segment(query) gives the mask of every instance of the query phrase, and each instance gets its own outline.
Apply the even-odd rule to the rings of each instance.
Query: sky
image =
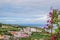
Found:
[[[1,23],[14,24],[46,24],[46,22],[48,18],[48,16],[47,18],[49,11],[50,13],[51,7],[55,9],[60,9],[60,0],[0,0],[0,21]]]

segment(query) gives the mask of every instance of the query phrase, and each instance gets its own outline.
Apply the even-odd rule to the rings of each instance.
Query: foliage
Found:
[[[0,27],[2,27],[2,23],[0,23]]]
[[[34,32],[33,34],[32,32],[31,38],[36,39],[41,39],[39,38],[46,39],[47,38],[48,40],[50,36],[48,35],[50,34],[40,33]]]

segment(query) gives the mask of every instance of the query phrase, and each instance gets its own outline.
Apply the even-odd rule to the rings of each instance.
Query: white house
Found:
[[[28,33],[37,32],[41,32],[43,31],[38,28],[31,27],[27,27],[22,29],[25,31],[23,32]]]

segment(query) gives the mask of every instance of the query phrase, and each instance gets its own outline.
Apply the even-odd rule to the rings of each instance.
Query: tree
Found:
[[[0,27],[2,27],[2,23],[0,23]]]
[[[54,27],[53,24],[57,24],[58,26],[58,16],[57,11],[59,10],[53,9],[52,12],[49,12],[49,18],[51,19],[47,20],[47,23],[49,23],[47,26],[49,27],[46,29],[51,30],[51,35],[52,35]]]

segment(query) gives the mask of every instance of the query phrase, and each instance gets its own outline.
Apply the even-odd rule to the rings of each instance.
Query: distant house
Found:
[[[0,35],[0,40],[2,40],[4,37],[4,35]]]
[[[23,32],[17,31],[19,32],[15,31],[12,31],[11,34],[15,36],[13,37],[29,37],[29,35]]]
[[[5,40],[9,40],[10,38],[10,36],[6,35],[5,34],[3,39]]]
[[[42,32],[43,30],[39,28],[29,27],[25,27],[27,28],[23,28],[23,30],[24,32],[29,34],[30,35],[34,32]]]
[[[25,27],[27,28],[23,28],[23,30],[26,34],[27,33],[31,32],[31,28],[29,27]]]
[[[0,40],[9,40],[10,36],[6,35],[0,35]]]
[[[31,28],[31,32],[42,32],[43,30],[39,28]]]
[[[27,28],[23,28],[24,32],[27,33],[38,32],[42,32],[43,30],[39,28],[29,27],[25,27]]]

